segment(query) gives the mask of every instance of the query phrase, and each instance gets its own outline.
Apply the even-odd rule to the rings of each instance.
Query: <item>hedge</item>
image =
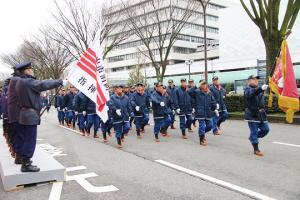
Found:
[[[225,100],[226,102],[227,108],[229,112],[243,112],[244,110],[244,95],[233,94],[231,95],[227,95]],[[267,94],[265,97],[265,101],[266,109],[268,113],[277,113],[282,112],[280,108],[278,106],[278,100],[276,96],[274,94],[273,103],[273,104],[271,108],[268,108],[268,100],[269,96]]]

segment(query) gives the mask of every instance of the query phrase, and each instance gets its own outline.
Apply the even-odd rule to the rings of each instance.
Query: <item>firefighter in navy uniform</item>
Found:
[[[218,112],[217,108],[217,104],[212,94],[210,93],[207,82],[205,80],[201,80],[199,85],[199,89],[193,88],[188,91],[190,95],[194,100],[193,103],[193,107],[195,110],[195,118],[198,120],[199,124],[199,128],[198,132],[200,141],[200,145],[205,146],[207,146],[207,141],[205,135],[208,132],[212,129],[212,118],[215,112],[213,111]]]
[[[175,105],[176,101],[175,103],[176,98],[176,93],[175,95],[177,87],[175,85],[172,79],[171,79],[169,80],[168,81],[168,88],[167,86],[166,90],[170,98]],[[171,122],[171,129],[176,129],[174,125],[175,119],[175,112],[170,114]]]
[[[74,107],[75,115],[77,116],[78,120],[78,126],[82,136],[89,136],[89,132],[88,134],[86,127],[87,129],[86,122],[86,107],[87,99],[85,95],[81,92],[78,92],[74,97],[73,101],[74,103]]]
[[[7,103],[8,93],[7,95],[8,90],[8,86],[10,82],[11,79],[9,78],[5,80],[5,81],[1,95],[1,113],[0,113],[3,119],[3,129],[5,137],[6,137],[8,146],[12,156],[14,157],[14,150],[13,146],[14,134],[9,129],[8,116]]]
[[[108,101],[109,107],[110,111],[111,110],[113,121],[113,126],[115,131],[115,135],[117,140],[118,148],[122,148],[122,142],[124,142],[124,136],[129,133],[130,127],[129,118],[131,110],[129,97],[123,93],[123,86],[118,84],[115,88],[115,94],[111,96],[111,98],[109,102]]]
[[[30,62],[17,66],[17,69],[20,70],[22,78],[17,81],[16,88],[17,99],[20,107],[19,124],[16,129],[19,129],[19,134],[22,134],[24,140],[23,144],[18,144],[22,146],[20,146],[20,154],[22,161],[21,172],[37,172],[40,170],[37,166],[33,166],[31,160],[33,156],[35,150],[37,135],[37,127],[40,123],[40,113],[42,106],[41,100],[40,93],[47,90],[53,89],[66,84],[68,81],[58,80],[37,80],[34,76],[33,70]]]
[[[59,124],[62,125],[64,125],[65,112],[64,111],[65,104],[64,99],[65,91],[66,90],[62,89],[59,91],[59,95],[56,97],[55,104],[55,108],[57,109],[58,115]]]
[[[86,96],[85,95],[86,101],[84,102],[86,102],[84,106],[84,110],[86,111],[86,124],[87,136],[91,135],[90,134],[90,131],[93,126],[93,137],[95,138],[99,138],[98,133],[97,133],[100,126],[100,118],[96,112],[96,106],[95,102],[94,102]]]
[[[71,125],[73,129],[75,129],[76,115],[75,116],[74,105],[74,101],[73,101],[76,94],[76,88],[74,86],[70,86],[70,91],[64,96],[64,100],[66,109],[65,116],[66,117],[66,121],[68,128],[71,128]]]
[[[252,145],[254,150],[254,154],[258,156],[263,156],[263,153],[260,151],[258,146],[259,142],[259,138],[262,138],[266,136],[269,132],[269,127],[267,119],[267,117],[265,109],[265,100],[263,92],[268,88],[268,85],[265,85],[265,84],[260,87],[258,86],[258,82],[259,76],[256,76],[252,75],[248,77],[248,87],[246,87],[244,92],[245,104],[245,120],[248,121],[248,125],[250,130],[250,135],[249,139]]]
[[[188,92],[188,90],[185,77],[182,79],[181,80],[181,86],[177,89],[175,93],[176,95],[176,102],[175,106],[177,114],[179,115],[180,123],[180,128],[182,133],[182,137],[183,139],[187,139],[186,133],[186,129],[190,127],[192,123],[193,119],[192,118],[192,99]]]
[[[145,89],[143,84],[138,82],[136,92],[134,92],[131,96],[131,102],[130,100],[131,105],[134,115],[134,121],[136,128],[137,136],[140,140],[142,137],[141,138],[141,133],[144,129],[145,125],[147,125],[149,120],[149,119],[150,97],[145,93]]]
[[[220,135],[221,133],[221,124],[226,121],[227,117],[228,119],[228,114],[225,102],[226,92],[224,88],[220,85],[219,78],[216,76],[215,75],[212,79],[213,83],[210,88],[210,90],[215,99],[217,103],[217,109],[219,113],[218,115],[216,114],[214,115],[213,120],[213,128],[212,130],[214,135]]]

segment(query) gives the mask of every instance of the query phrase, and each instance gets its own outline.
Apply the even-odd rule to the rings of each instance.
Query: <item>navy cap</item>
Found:
[[[188,83],[189,82],[194,82],[194,80],[193,79],[189,79]]]
[[[220,78],[218,76],[214,76],[212,79],[212,81],[218,80]]]
[[[173,83],[173,81],[174,80],[170,79],[169,78],[168,83]]]
[[[31,66],[31,62],[27,62],[19,64],[14,67],[16,70],[20,70],[28,68],[32,67]]]
[[[202,85],[206,84],[208,83],[204,80],[200,80],[199,82],[201,86]]]
[[[186,82],[186,78],[181,78],[180,82],[181,81],[182,82]]]
[[[118,84],[114,86],[116,87],[114,88],[124,88],[124,85],[120,84]]]
[[[156,87],[162,86],[164,85],[160,82],[158,82],[157,84],[156,82]]]
[[[260,79],[260,77],[259,76],[251,75],[248,77],[248,80],[255,79]]]
[[[144,84],[142,83],[137,83],[136,86],[144,86]]]

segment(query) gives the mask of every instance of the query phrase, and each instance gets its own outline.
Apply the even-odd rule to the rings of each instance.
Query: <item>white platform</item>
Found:
[[[0,169],[1,177],[3,185],[5,191],[9,191],[17,189],[17,188],[32,184],[56,181],[65,181],[65,167],[63,166],[51,156],[38,146],[37,145],[33,159],[33,164],[38,166],[41,169],[40,172],[32,173],[23,173],[20,171],[21,165],[14,165],[14,159],[11,157],[4,138],[1,133],[0,138]]]

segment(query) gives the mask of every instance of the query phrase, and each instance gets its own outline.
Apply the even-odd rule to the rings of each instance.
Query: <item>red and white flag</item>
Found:
[[[102,49],[99,41],[95,41],[86,51],[76,63],[75,65],[71,67],[71,71],[68,76],[68,81],[89,98],[96,103],[96,111],[100,118],[105,122],[108,120],[108,107],[106,106],[106,102],[109,101],[109,89],[108,87],[104,69],[102,55]]]

